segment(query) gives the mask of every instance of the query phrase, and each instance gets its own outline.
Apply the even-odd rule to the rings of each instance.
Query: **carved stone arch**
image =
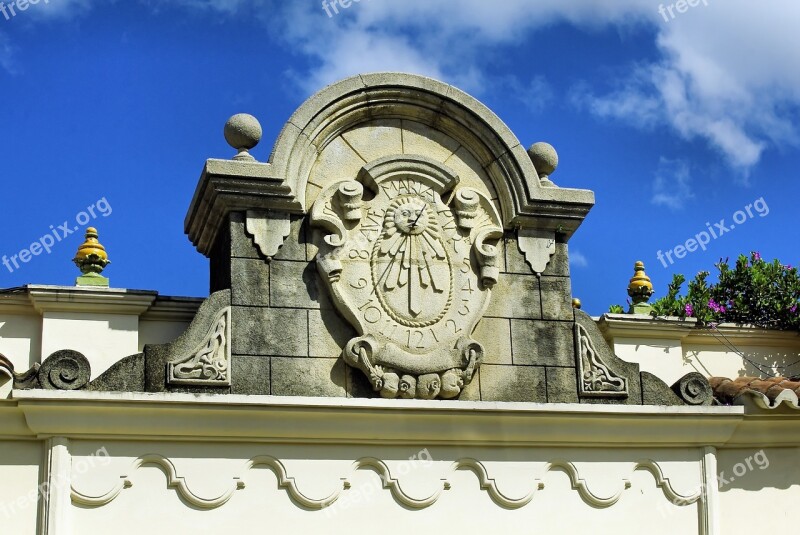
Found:
[[[505,228],[521,227],[557,231],[567,238],[575,231],[593,204],[594,198],[592,191],[546,188],[540,184],[537,172],[526,151],[514,134],[493,112],[475,98],[452,86],[426,77],[400,73],[377,73],[352,77],[327,87],[311,97],[292,115],[279,136],[269,160],[272,175],[285,177],[285,184],[306,213],[310,207],[305,198],[309,177],[319,155],[332,140],[361,123],[382,119],[404,119],[418,122],[452,137],[473,154],[489,177],[498,197],[499,210]]]
[[[414,123],[452,139],[469,157],[471,165],[492,190],[504,230],[523,229],[526,240],[540,242],[539,247],[525,246],[525,253],[534,269],[537,264],[528,251],[541,250],[558,236],[559,241],[566,243],[585,218],[594,203],[594,195],[591,191],[544,186],[527,152],[513,133],[493,112],[473,97],[445,83],[421,76],[401,73],[377,73],[352,77],[327,87],[311,97],[293,114],[280,133],[267,163],[209,159],[185,223],[186,233],[202,254],[209,255],[224,219],[231,212],[253,210],[286,214],[307,214],[317,194],[331,184],[347,176],[353,169],[339,169],[339,161],[320,162],[329,146],[349,132],[370,122],[395,121]],[[314,184],[312,175],[319,167],[341,175]],[[234,192],[229,187],[231,180],[237,185]],[[362,165],[378,158],[364,158]]]

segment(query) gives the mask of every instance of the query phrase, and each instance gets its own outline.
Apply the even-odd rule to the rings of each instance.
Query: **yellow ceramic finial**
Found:
[[[100,275],[105,268],[110,263],[105,248],[98,242],[98,231],[93,227],[88,227],[86,231],[84,243],[80,246],[73,261],[80,270],[83,275],[77,279],[76,284],[80,286],[108,286],[108,279]]]
[[[632,302],[631,313],[637,313],[641,312],[648,313],[650,308],[647,303],[654,292],[653,286],[650,279],[645,272],[644,262],[638,261],[635,264],[635,274],[630,280],[628,288],[628,294],[631,298]]]

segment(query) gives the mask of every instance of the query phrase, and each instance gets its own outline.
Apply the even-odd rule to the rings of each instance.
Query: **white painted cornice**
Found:
[[[294,443],[345,443],[445,445],[541,446],[685,447],[728,444],[745,420],[743,407],[667,407],[475,402],[287,397],[45,391],[13,391],[12,399],[0,403],[0,435],[43,438],[54,436],[90,439],[160,439],[207,441],[248,441]],[[800,445],[800,417],[785,422],[784,438]]]
[[[158,292],[107,288],[45,286],[31,285],[27,287],[29,299],[38,313],[42,314],[49,312],[76,312],[139,315],[148,310],[156,298]]]
[[[140,319],[146,321],[173,321],[190,322],[195,316],[204,299],[200,298],[178,297],[165,297],[159,296],[155,300],[150,308],[140,316]]]
[[[624,338],[677,339],[684,343],[718,345],[725,339],[737,345],[753,345],[773,347],[800,346],[800,332],[772,330],[726,323],[718,325],[716,330],[697,327],[697,320],[693,318],[681,319],[676,317],[660,318],[638,314],[605,314],[596,321],[600,329],[606,339]]]

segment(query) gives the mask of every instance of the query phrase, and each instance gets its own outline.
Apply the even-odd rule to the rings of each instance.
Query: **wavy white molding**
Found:
[[[244,472],[260,467],[270,468],[278,478],[279,488],[285,490],[294,501],[305,508],[320,509],[333,505],[351,486],[350,479],[358,470],[369,469],[376,471],[383,483],[383,488],[389,490],[396,501],[410,508],[423,509],[436,503],[444,491],[451,490],[451,484],[446,478],[441,480],[441,487],[429,496],[414,497],[406,493],[387,465],[379,459],[372,457],[360,458],[353,463],[349,476],[341,479],[341,487],[326,497],[320,498],[309,497],[299,490],[294,478],[288,475],[284,466],[278,459],[270,456],[259,456],[246,461]],[[204,509],[216,509],[229,501],[237,490],[245,488],[246,484],[243,477],[233,477],[231,487],[219,496],[204,498],[191,491],[183,477],[179,476],[173,463],[162,455],[150,454],[136,459],[131,467],[129,474],[148,464],[160,468],[167,478],[167,487],[176,491],[183,500],[196,507]],[[450,473],[460,470],[470,470],[478,479],[481,490],[486,491],[492,500],[499,506],[510,509],[518,509],[531,502],[536,492],[545,490],[545,483],[540,479],[534,479],[533,489],[521,497],[510,497],[500,490],[495,479],[491,478],[486,468],[480,461],[470,458],[462,458],[452,463]],[[627,489],[631,488],[630,478],[622,479],[622,489],[609,496],[601,496],[592,492],[574,464],[564,460],[554,460],[544,465],[543,475],[555,470],[563,471],[569,477],[572,489],[578,492],[584,502],[597,508],[607,508],[617,503]],[[632,472],[642,470],[650,473],[668,501],[679,506],[687,506],[698,502],[702,496],[701,489],[690,495],[684,495],[677,492],[656,462],[646,459],[635,462]],[[121,494],[123,490],[132,486],[129,476],[124,474],[113,488],[99,496],[82,493],[73,486],[71,493],[73,503],[90,507],[99,507],[109,504]]]

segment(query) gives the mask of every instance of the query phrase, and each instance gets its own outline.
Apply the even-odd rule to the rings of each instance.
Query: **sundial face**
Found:
[[[317,261],[320,273],[327,282],[336,307],[362,335],[349,343],[343,355],[347,362],[365,371],[376,389],[385,397],[455,397],[471,378],[482,357],[482,347],[469,337],[487,305],[496,275],[494,242],[502,235],[497,214],[488,198],[471,188],[454,189],[457,178],[448,183],[414,175],[372,176],[369,184],[376,190],[370,201],[363,201],[363,185],[354,181],[342,181],[323,192],[312,210],[312,223],[332,231],[321,244]]]
[[[374,241],[371,262],[372,281],[377,296],[388,315],[396,322],[407,327],[418,328],[434,325],[446,312],[452,299],[452,281],[450,261],[446,246],[446,237],[439,223],[439,211],[445,214],[448,210],[434,192],[428,200],[419,194],[408,194],[391,201],[385,213],[381,235]],[[410,184],[402,184],[405,189]]]

